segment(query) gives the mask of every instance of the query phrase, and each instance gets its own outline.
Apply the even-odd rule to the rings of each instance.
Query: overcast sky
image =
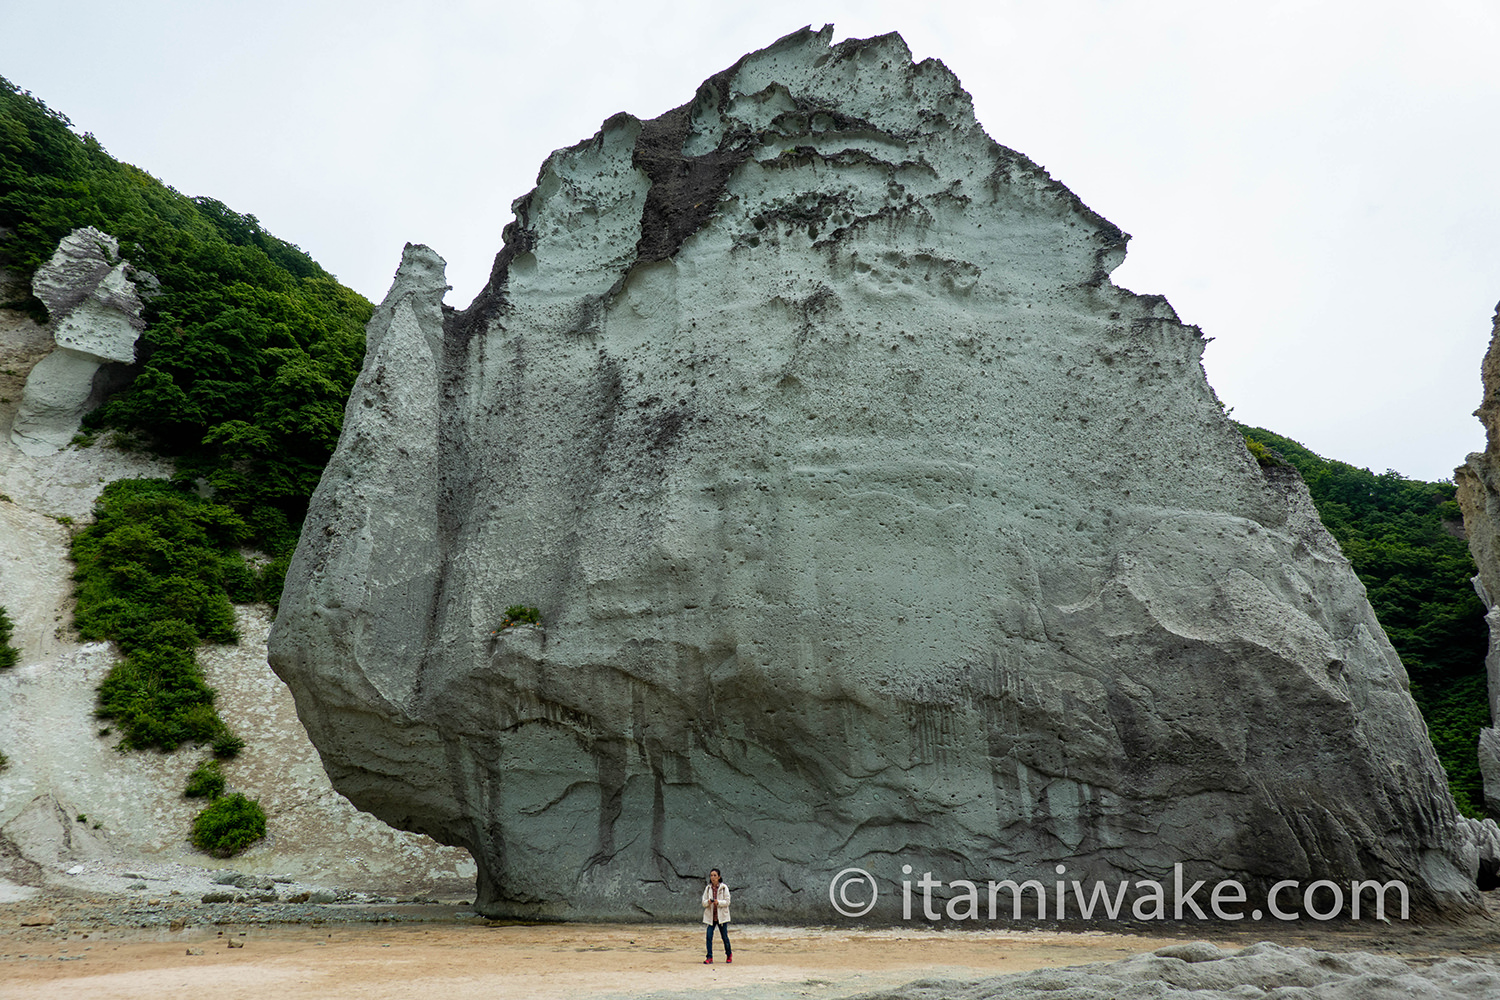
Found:
[[[1115,282],[1139,292],[1165,294],[1183,318],[1213,339],[1204,358],[1210,382],[1237,419],[1278,431],[1329,457],[1426,479],[1446,478],[1468,452],[1482,448],[1479,370],[1500,288],[1500,2],[1481,0],[1214,3],[1043,0],[960,3],[384,2],[56,2],[0,0],[0,73],[95,135],[115,157],[136,164],[188,195],[213,195],[304,250],[371,300],[383,297],[405,241],[428,243],[449,261],[450,305],[466,306],[484,280],[514,199],[529,191],[548,152],[590,136],[617,111],[650,118],[691,98],[701,80],[798,26],[834,23],[837,39],[900,31],[917,58],[938,57],[962,79],[990,136],[1028,155],[1134,238]]]

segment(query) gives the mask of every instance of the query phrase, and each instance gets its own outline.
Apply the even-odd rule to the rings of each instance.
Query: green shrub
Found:
[[[236,638],[233,611],[224,588],[225,561],[248,536],[248,526],[229,508],[209,502],[167,480],[120,480],[106,485],[95,506],[95,523],[79,532],[72,542],[78,603],[75,617],[82,639],[115,639],[124,649],[141,639],[144,630],[157,621],[176,619],[189,624],[199,638],[193,642],[233,642]]]
[[[212,750],[216,758],[225,759],[236,757],[247,745],[243,739],[225,727],[212,739]]]
[[[261,570],[258,581],[258,595],[260,600],[271,605],[273,610],[278,609],[280,597],[284,586],[286,573],[293,553],[289,551],[274,559]]]
[[[127,749],[157,748],[168,752],[189,741],[209,743],[227,728],[213,708],[216,692],[205,683],[197,664],[191,627],[179,620],[153,623],[132,639],[126,656],[116,663],[100,684],[96,717],[117,721],[124,734],[120,744]]]
[[[184,792],[184,798],[207,798],[211,800],[219,798],[224,792],[226,782],[218,759],[209,759],[200,764],[190,775]]]
[[[1246,437],[1245,442],[1247,449],[1260,465],[1264,467],[1286,466],[1290,464],[1283,460],[1270,448],[1262,442],[1254,438]]]
[[[541,616],[538,608],[519,605],[514,605],[506,608],[504,618],[500,626],[501,630],[523,624],[541,624]]]
[[[248,565],[240,552],[235,551],[220,555],[219,577],[221,585],[228,599],[235,604],[253,603],[259,599],[258,578],[253,569]]]
[[[4,771],[9,765],[8,757],[2,752],[0,752],[0,771]]]
[[[191,840],[197,849],[221,858],[239,853],[266,835],[266,816],[259,803],[238,793],[218,798],[198,814],[193,824]]]
[[[77,585],[76,623],[82,638],[114,640],[124,655],[100,685],[96,716],[119,722],[125,749],[158,748],[168,752],[187,742],[209,743],[224,738],[229,730],[214,709],[215,692],[207,685],[197,664],[195,649],[203,642],[234,642],[237,636],[225,581],[241,590],[253,589],[253,578],[238,551],[249,530],[233,512],[165,480],[121,480],[105,486],[95,507],[95,523],[79,532],[72,545]]]
[[[20,652],[10,644],[14,628],[14,624],[9,617],[5,608],[0,606],[0,669],[13,667],[19,658]]]

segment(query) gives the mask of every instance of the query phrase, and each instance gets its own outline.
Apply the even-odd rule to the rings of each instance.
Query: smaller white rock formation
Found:
[[[1455,469],[1454,479],[1469,547],[1478,571],[1472,582],[1487,611],[1486,619],[1490,640],[1486,661],[1490,726],[1480,730],[1477,749],[1486,806],[1491,812],[1500,812],[1500,604],[1496,604],[1500,595],[1500,305],[1496,306],[1491,341],[1481,368],[1484,397],[1475,413],[1487,431],[1486,451],[1469,454],[1464,464]]]
[[[70,442],[84,414],[95,404],[95,377],[103,363],[133,363],[136,341],[145,324],[140,315],[144,306],[129,264],[120,260],[117,239],[96,229],[89,227],[75,230],[62,240],[52,258],[34,274],[33,292],[47,307],[56,348],[30,371],[11,433],[12,442],[28,456],[50,455]],[[154,286],[154,278],[143,274],[135,276]]]

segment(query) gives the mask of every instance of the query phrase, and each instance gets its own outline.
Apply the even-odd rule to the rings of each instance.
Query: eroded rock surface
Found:
[[[1500,306],[1496,307],[1491,344],[1482,364],[1483,401],[1475,413],[1486,429],[1486,451],[1469,454],[1464,465],[1456,468],[1454,480],[1463,517],[1467,540],[1478,570],[1473,584],[1487,609],[1486,620],[1489,629],[1490,643],[1486,660],[1491,728],[1481,729],[1478,747],[1479,761],[1486,803],[1490,809],[1500,811],[1500,730],[1493,726],[1500,721],[1500,594]]]
[[[828,879],[847,865],[870,870],[883,894],[868,919],[897,919],[903,864],[941,879],[1068,878],[1123,880],[1242,879],[1254,898],[1279,879],[1405,880],[1414,908],[1470,909],[1475,861],[1396,656],[1294,471],[1259,468],[1224,415],[1199,364],[1205,340],[1164,302],[1111,284],[1127,238],[1027,158],[990,140],[954,75],[932,59],[915,65],[898,36],[831,44],[831,28],[795,33],[707,81],[692,101],[649,122],[617,114],[593,138],[551,155],[507,231],[488,286],[465,312],[445,311],[441,258],[412,245],[368,332],[370,349],[291,568],[269,649],[338,790],[389,822],[471,850],[479,864],[479,906],[488,914],[597,917],[696,916],[703,873],[721,866],[743,917],[832,921]],[[513,604],[540,607],[544,626],[494,631]]]
[[[156,280],[119,260],[118,240],[90,226],[64,236],[52,258],[33,275],[32,292],[47,306],[55,348],[30,370],[11,432],[12,441],[27,455],[48,456],[71,441],[83,416],[102,399],[104,387],[95,385],[102,365],[134,362],[136,341],[145,324],[141,317],[143,305],[135,279],[153,289]]]
[[[1405,1000],[1414,996],[1439,1000],[1478,1000],[1500,994],[1500,968],[1492,959],[1451,957],[1425,964],[1364,952],[1339,954],[1302,947],[1288,948],[1264,941],[1235,951],[1223,951],[1208,941],[1163,948],[1114,963],[1041,970],[965,983],[924,980],[879,993],[879,1000],[1085,1000],[1240,1000],[1247,997],[1293,996],[1307,1000]]]

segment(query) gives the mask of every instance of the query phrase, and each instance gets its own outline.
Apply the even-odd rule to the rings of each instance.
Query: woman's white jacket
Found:
[[[718,915],[718,922],[722,924],[730,923],[730,891],[721,881],[717,891]],[[714,920],[712,903],[714,899],[712,885],[705,885],[702,896],[703,923],[711,926]]]

